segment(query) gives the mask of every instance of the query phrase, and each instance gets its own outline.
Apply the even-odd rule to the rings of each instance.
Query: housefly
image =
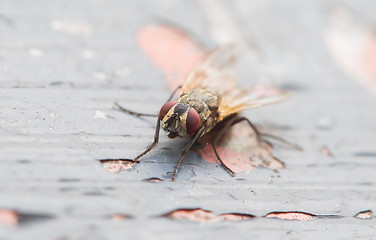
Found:
[[[260,133],[250,120],[239,115],[242,111],[282,101],[288,97],[287,93],[279,89],[269,86],[259,85],[249,89],[241,89],[237,87],[236,80],[231,73],[231,66],[235,58],[233,46],[226,46],[214,50],[208,53],[203,60],[196,65],[186,78],[183,84],[176,89],[167,101],[161,108],[157,115],[139,113],[126,109],[115,103],[118,108],[124,112],[140,117],[145,116],[157,116],[157,122],[153,143],[149,146],[141,153],[134,158],[129,160],[135,162],[139,162],[141,158],[156,146],[159,140],[160,127],[167,132],[169,138],[182,137],[190,139],[188,144],[183,149],[178,158],[172,173],[172,180],[174,181],[180,164],[183,158],[196,142],[202,145],[211,144],[218,161],[225,170],[234,176],[236,174],[229,167],[224,164],[216,149],[216,144],[229,129],[233,125],[243,121],[246,121],[256,134],[257,140],[261,137]],[[288,142],[272,135],[268,136],[289,144]],[[179,98],[174,98],[179,92]]]

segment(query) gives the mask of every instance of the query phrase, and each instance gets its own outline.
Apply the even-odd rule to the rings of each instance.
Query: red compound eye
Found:
[[[177,102],[178,101],[171,101],[166,103],[162,106],[159,116],[160,118],[161,121],[168,112]]]
[[[186,121],[186,130],[188,134],[192,134],[194,133],[200,128],[201,124],[200,116],[199,115],[195,109],[191,108],[188,113]]]

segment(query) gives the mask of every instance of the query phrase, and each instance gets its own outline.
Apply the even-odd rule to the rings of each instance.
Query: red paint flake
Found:
[[[111,159],[109,160],[99,160],[105,170],[112,173],[116,173],[122,171],[133,168],[134,164],[134,162],[130,160],[125,160],[121,159],[115,160]]]
[[[126,219],[128,219],[133,218],[129,215],[123,214],[114,214],[110,216],[110,219],[116,221],[120,221]]]
[[[267,218],[277,218],[285,220],[293,220],[306,221],[311,220],[317,216],[314,215],[309,213],[301,212],[297,212],[294,211],[290,212],[271,212],[264,216]]]
[[[160,182],[165,180],[155,177],[153,177],[151,178],[144,179],[144,181],[151,182]]]
[[[216,215],[210,211],[204,210],[199,208],[197,209],[178,209],[164,215],[162,216],[167,217],[176,220],[186,219],[195,222],[208,223],[212,223],[220,221],[240,221],[247,220],[254,217],[253,215],[247,214],[233,213]]]
[[[321,149],[321,152],[325,155],[330,156],[328,157],[333,157],[333,154],[332,153],[327,146],[323,146]]]
[[[205,53],[192,38],[182,31],[171,26],[167,25],[147,25],[141,28],[138,33],[137,38],[138,43],[141,48],[150,59],[154,65],[164,71],[167,84],[170,90],[174,90],[182,83],[189,72],[203,57]]]
[[[373,216],[373,212],[370,210],[364,210],[366,211],[362,211],[356,214],[354,217],[362,219],[371,219]]]
[[[197,222],[208,223],[217,222],[218,220],[216,215],[210,211],[205,210],[201,209],[178,209],[164,215],[164,217],[167,217],[176,220],[186,219],[192,221]]]
[[[230,213],[228,214],[224,214],[218,215],[225,221],[241,221],[248,220],[255,217],[254,215],[248,214],[234,213]]]
[[[18,215],[15,211],[6,209],[0,209],[0,227],[1,225],[10,226],[17,226],[19,222]]]
[[[373,36],[371,42],[366,50],[366,68],[370,73],[372,78],[371,87],[373,87],[373,90],[376,90],[376,36]]]

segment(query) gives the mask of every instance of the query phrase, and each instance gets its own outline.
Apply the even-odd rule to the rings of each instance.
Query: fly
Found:
[[[175,90],[167,101],[162,107],[157,115],[138,113],[124,108],[115,102],[115,105],[122,111],[139,117],[148,116],[157,117],[157,123],[153,143],[149,146],[141,153],[130,161],[137,162],[146,154],[156,146],[159,140],[160,127],[167,132],[169,138],[182,137],[190,139],[189,143],[185,146],[178,158],[173,171],[171,181],[175,180],[179,166],[183,158],[196,142],[207,144],[211,144],[217,159],[223,168],[234,177],[234,171],[224,164],[216,149],[216,144],[231,126],[243,121],[246,121],[255,133],[258,141],[262,135],[249,119],[239,115],[242,111],[282,101],[288,97],[287,93],[279,89],[269,86],[255,87],[251,90],[241,89],[236,86],[236,79],[232,76],[228,70],[234,61],[233,47],[228,46],[213,50],[199,63],[195,67],[188,75],[184,83]],[[266,135],[264,136],[274,138],[295,148],[300,148],[300,147],[273,135]],[[211,138],[210,142],[205,142],[207,138],[212,132],[215,136]],[[173,100],[174,96],[179,92],[180,94],[177,100]]]

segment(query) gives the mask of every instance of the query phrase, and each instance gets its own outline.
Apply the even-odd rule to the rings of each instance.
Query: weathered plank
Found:
[[[218,6],[190,1],[79,1],[73,3],[60,1],[18,1],[0,2],[0,142],[0,209],[14,209],[27,216],[18,227],[0,226],[0,239],[84,239],[162,238],[179,239],[199,236],[204,239],[223,238],[228,235],[237,238],[292,238],[315,239],[320,238],[374,238],[375,219],[362,220],[351,217],[361,210],[375,209],[376,196],[375,157],[376,128],[375,95],[337,67],[325,44],[326,6],[322,1],[292,1],[281,3],[277,1],[218,1]],[[275,154],[286,163],[286,168],[276,172],[266,169],[258,169],[232,178],[216,164],[205,162],[192,152],[187,156],[176,181],[150,182],[141,180],[152,177],[167,178],[166,172],[171,171],[183,142],[168,140],[164,135],[158,148],[133,170],[114,174],[105,171],[97,159],[134,156],[150,143],[154,133],[154,120],[142,120],[124,114],[111,107],[114,100],[132,109],[156,113],[169,94],[161,71],[154,67],[138,47],[135,37],[137,29],[147,22],[156,22],[161,19],[180,26],[198,37],[207,46],[214,46],[233,33],[227,27],[237,26],[236,41],[250,42],[250,53],[239,60],[239,83],[244,86],[261,82],[268,82],[292,92],[292,99],[282,104],[254,110],[245,113],[265,130],[304,145],[305,152],[298,152],[276,145]],[[179,208],[201,208],[218,214],[238,212],[252,214],[259,217],[245,222],[219,222],[205,225],[156,217]],[[347,217],[331,219],[316,219],[304,222],[260,218],[272,211],[301,211],[317,214],[335,214]],[[349,11],[360,11],[369,22],[376,24],[367,4],[348,4]],[[112,214],[125,214],[133,217],[121,220],[113,220]],[[224,32],[217,36],[210,31],[219,25]],[[332,158],[321,151],[324,145],[333,153]],[[221,14],[225,14],[224,23],[218,22]],[[216,7],[215,11],[210,13],[210,7]]]

